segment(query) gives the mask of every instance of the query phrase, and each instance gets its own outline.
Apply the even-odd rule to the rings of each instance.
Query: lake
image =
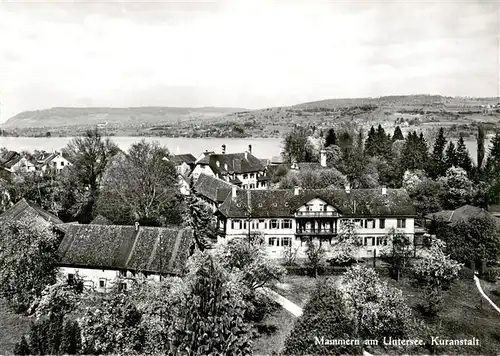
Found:
[[[156,141],[168,148],[172,154],[192,153],[196,157],[206,150],[213,151],[217,153],[221,153],[222,145],[225,144],[227,153],[231,153],[242,152],[248,150],[248,146],[252,144],[252,152],[256,157],[263,158],[269,158],[280,155],[281,149],[281,139],[273,138],[182,138],[156,137],[117,137],[113,136],[109,138],[118,145],[122,150],[126,150],[134,143],[144,139],[148,141]],[[58,150],[64,147],[72,139],[69,137],[35,138],[29,137],[0,137],[0,147],[5,147],[9,150],[19,151],[28,150],[26,151],[43,150],[47,151]]]
[[[269,158],[280,155],[282,148],[281,144],[282,140],[277,138],[179,138],[157,137],[113,137],[110,137],[121,149],[126,150],[135,142],[139,141],[143,138],[148,141],[157,141],[162,145],[167,146],[172,154],[191,153],[196,157],[206,150],[213,151],[217,153],[221,152],[221,146],[225,144],[227,153],[243,152],[248,149],[248,145],[252,145],[252,152],[256,157],[263,158]],[[0,147],[5,147],[10,150],[19,151],[28,150],[26,151],[43,150],[48,151],[59,150],[65,146],[71,139],[71,137],[34,138],[29,137],[0,137]],[[476,162],[477,150],[476,142],[473,137],[465,141],[468,149],[474,162]],[[488,149],[491,139],[486,139],[486,146]]]

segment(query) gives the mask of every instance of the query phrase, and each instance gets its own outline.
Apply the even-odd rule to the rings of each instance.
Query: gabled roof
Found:
[[[482,208],[477,207],[470,205],[465,205],[461,207],[454,210],[445,210],[430,214],[427,215],[426,218],[437,221],[442,221],[453,224],[466,221],[478,217],[489,217],[494,219],[498,226],[500,226],[500,219],[496,218],[489,212]]]
[[[209,165],[214,173],[223,175],[229,173],[234,173],[239,174],[263,171],[265,168],[259,159],[248,152],[241,153],[221,154],[213,154],[207,155],[200,160],[199,160],[197,164],[205,165]]]
[[[22,156],[18,153],[14,151],[10,151],[0,159],[0,166],[2,166],[5,168],[9,168],[9,169],[16,164],[22,159]]]
[[[232,187],[230,183],[203,173],[201,173],[194,186],[194,189],[197,195],[200,195],[214,202],[223,202],[231,191]]]
[[[185,163],[189,165],[191,165],[195,163],[196,159],[193,155],[189,153],[190,154],[180,154],[171,156],[171,159],[174,163],[179,164]]]
[[[113,222],[107,218],[101,215],[97,215],[94,219],[90,224],[97,225],[113,225]]]
[[[63,153],[58,152],[54,152],[47,155],[42,155],[42,157],[38,161],[41,166],[43,166],[49,163],[54,159],[59,156],[60,156],[65,159],[69,162],[68,155]]]
[[[24,219],[41,221],[47,223],[51,223],[57,225],[63,223],[58,217],[44,210],[40,207],[34,203],[30,202],[23,198],[19,201],[13,206],[2,214],[0,216],[0,220],[16,221]]]
[[[300,190],[298,195],[294,195],[294,189],[271,189],[267,190],[255,190],[237,191],[234,199],[230,193],[217,212],[227,217],[247,217],[249,206],[253,217],[292,217],[297,209],[315,198],[320,198],[340,211],[342,215],[347,217],[366,216],[416,216],[415,209],[407,192],[403,189],[387,189],[386,194],[382,194],[382,189],[365,189],[351,190],[348,194],[345,190],[335,189],[312,189]]]
[[[114,269],[124,269],[155,273],[178,274],[182,273],[189,255],[189,249],[192,243],[192,231],[188,229],[178,229],[155,227],[140,227],[137,231],[134,226],[100,225],[70,225],[59,247],[60,265],[87,268]]]

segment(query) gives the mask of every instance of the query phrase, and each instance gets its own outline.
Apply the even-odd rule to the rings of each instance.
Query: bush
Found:
[[[496,283],[498,279],[498,277],[500,273],[498,268],[490,267],[491,268],[487,268],[482,274],[481,277],[485,280],[492,283]]]
[[[327,281],[323,284],[319,284],[304,309],[303,315],[296,322],[293,330],[285,342],[285,348],[282,354],[289,355],[298,355],[302,354],[319,355],[323,355],[327,353],[342,354],[361,354],[362,350],[361,346],[340,345],[336,346],[326,346],[316,342],[316,338],[324,337],[330,339],[353,339],[354,331],[353,325],[347,315],[343,301],[338,291],[334,290],[333,284]]]

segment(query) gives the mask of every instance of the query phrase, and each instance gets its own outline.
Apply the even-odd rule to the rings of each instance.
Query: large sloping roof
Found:
[[[347,191],[338,189],[310,189],[300,190],[296,196],[293,189],[272,189],[268,190],[255,190],[237,191],[234,199],[231,193],[217,211],[227,217],[247,217],[249,208],[253,217],[287,217],[292,216],[298,208],[315,198],[320,198],[337,209],[344,216],[416,216],[415,209],[407,192],[403,189],[387,189],[386,194],[382,194],[382,189],[360,189]]]
[[[192,243],[192,231],[188,229],[178,229],[154,227],[140,227],[137,231],[134,226],[100,225],[70,225],[59,247],[60,262],[61,266],[70,266],[86,268],[119,269],[137,270],[137,271],[173,274],[181,274],[189,255],[189,248]]]
[[[232,184],[215,177],[202,173],[201,173],[196,182],[194,188],[196,194],[200,195],[214,202],[221,202],[225,200],[232,188]]]
[[[453,224],[466,221],[478,217],[488,217],[494,219],[497,225],[500,226],[500,219],[496,218],[489,212],[482,208],[477,207],[470,205],[465,205],[461,207],[454,210],[445,210],[430,214],[425,217],[432,220],[447,222]]]
[[[215,173],[220,174],[234,173],[239,174],[264,171],[265,167],[259,159],[248,152],[241,153],[219,154],[211,154],[204,157],[197,163],[200,164],[209,165],[210,167]]]
[[[39,206],[23,198],[10,208],[2,214],[0,216],[0,220],[13,221],[17,221],[26,219],[29,220],[36,220],[51,223],[57,225],[63,223],[58,217],[44,210]]]
[[[22,156],[18,153],[14,151],[10,151],[2,157],[0,159],[0,165],[1,167],[10,168],[19,162],[22,158]]]
[[[189,165],[191,165],[195,163],[196,159],[193,155],[189,153],[190,154],[183,154],[173,155],[171,158],[172,161],[179,164],[183,163],[183,162]]]

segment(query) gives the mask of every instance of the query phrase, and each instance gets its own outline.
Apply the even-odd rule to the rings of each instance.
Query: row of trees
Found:
[[[180,198],[176,169],[172,162],[167,159],[170,155],[168,149],[155,142],[150,143],[143,140],[132,145],[127,152],[123,152],[108,138],[103,138],[98,130],[87,131],[85,136],[75,138],[62,150],[72,165],[67,167],[59,174],[52,172],[43,175],[32,173],[16,174],[9,179],[0,181],[0,186],[8,192],[12,203],[24,198],[37,203],[45,209],[57,215],[64,221],[77,221],[88,224],[96,215],[101,214],[117,224],[132,224],[137,221],[143,225],[161,226],[180,224],[185,206]],[[5,200],[0,209],[4,210],[8,208],[9,202]]]
[[[429,200],[430,206],[419,206],[421,213],[443,208],[450,209],[468,203],[484,206],[500,202],[500,133],[495,134],[488,152],[486,152],[484,127],[479,126],[477,136],[477,165],[474,165],[462,136],[457,143],[448,141],[442,128],[438,131],[431,148],[423,133],[409,132],[405,138],[398,126],[392,135],[388,133],[379,125],[376,129],[372,126],[365,139],[362,130],[351,127],[342,127],[336,130],[330,128],[325,135],[323,147],[326,151],[328,165],[333,171],[326,173],[289,173],[281,171],[277,181],[283,180],[283,188],[292,184],[307,185],[308,181],[319,181],[322,174],[328,177],[329,187],[338,188],[346,181],[354,188],[371,188],[383,185],[396,188],[404,187],[408,180],[407,175],[418,175],[422,185],[413,191],[420,194],[411,197],[418,201]],[[284,137],[284,156],[287,161],[308,162],[318,161],[318,154],[310,138],[311,133],[304,128],[298,127]]]

